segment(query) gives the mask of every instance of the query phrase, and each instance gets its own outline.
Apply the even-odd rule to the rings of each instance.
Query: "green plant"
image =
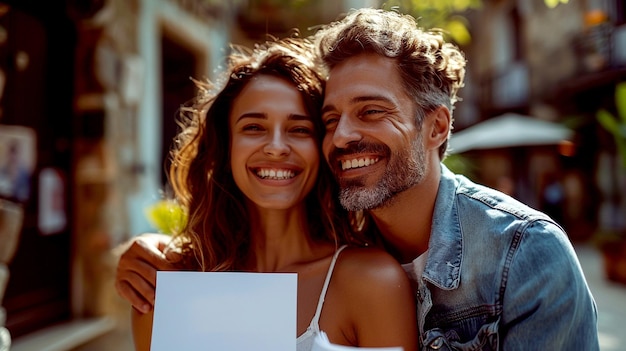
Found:
[[[170,235],[180,233],[187,223],[187,212],[177,201],[169,199],[165,199],[159,201],[152,205],[146,208],[145,213],[148,220],[155,229],[161,233]]]
[[[443,161],[444,165],[454,173],[463,175],[470,179],[476,180],[475,163],[469,158],[463,155],[459,154],[449,154]]]
[[[626,168],[626,82],[617,84],[615,91],[615,101],[617,116],[615,116],[605,109],[600,109],[596,115],[597,119],[601,126],[613,135],[621,161],[623,167]]]

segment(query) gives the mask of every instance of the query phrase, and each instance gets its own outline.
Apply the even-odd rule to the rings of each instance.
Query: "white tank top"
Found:
[[[330,264],[325,280],[324,285],[319,298],[316,311],[306,331],[297,338],[297,351],[309,351],[312,349],[315,338],[320,332],[319,324],[319,320],[325,297],[331,278],[337,258],[342,250],[348,246],[344,245],[339,248],[335,253]]]

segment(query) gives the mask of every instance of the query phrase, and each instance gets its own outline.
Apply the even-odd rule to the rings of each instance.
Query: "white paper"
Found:
[[[297,300],[297,273],[250,273],[228,272],[160,272],[157,275],[156,295],[151,346],[152,351],[193,350],[264,351],[292,351],[296,350]]]

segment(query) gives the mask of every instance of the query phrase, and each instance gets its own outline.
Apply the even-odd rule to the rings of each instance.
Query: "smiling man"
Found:
[[[350,210],[369,210],[385,205],[396,195],[422,182],[427,174],[425,170],[423,139],[413,117],[417,113],[410,97],[403,90],[402,85],[398,84],[400,78],[394,61],[375,54],[360,54],[347,62],[343,62],[333,69],[328,81],[323,110],[323,121],[326,127],[326,136],[323,147],[329,163],[341,185],[340,198],[343,206]]]
[[[573,249],[564,230],[549,217],[499,192],[473,183],[464,177],[452,174],[441,162],[445,156],[453,121],[452,112],[465,72],[465,57],[455,46],[444,42],[441,34],[420,30],[412,17],[381,10],[363,9],[354,11],[341,21],[330,24],[316,34],[321,58],[329,70],[322,117],[327,130],[322,149],[341,187],[340,199],[343,206],[352,211],[364,210],[370,215],[384,241],[415,282],[420,342],[423,349],[458,350],[598,350],[596,307]]]

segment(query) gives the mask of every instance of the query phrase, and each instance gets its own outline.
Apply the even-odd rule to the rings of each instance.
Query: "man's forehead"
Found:
[[[325,91],[325,103],[331,103],[336,99],[358,99],[362,97],[377,97],[386,96],[397,89],[401,83],[400,78],[393,60],[379,55],[371,54],[362,54],[346,60],[331,69],[329,73]]]

